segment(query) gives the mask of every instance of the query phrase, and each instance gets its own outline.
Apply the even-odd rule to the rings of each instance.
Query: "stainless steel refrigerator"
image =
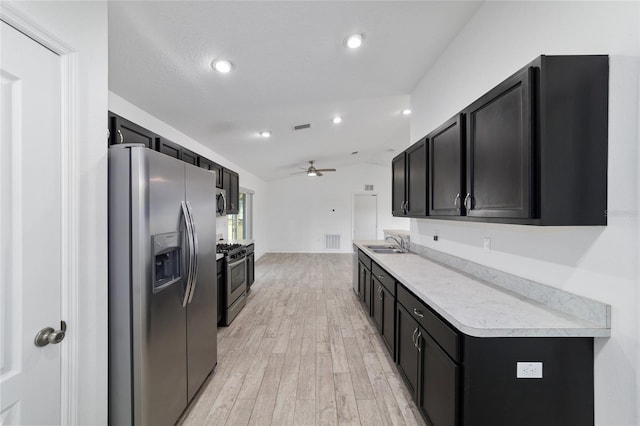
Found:
[[[141,146],[142,145],[112,145],[109,151],[109,422],[113,425],[173,425],[217,363],[217,284],[215,250],[215,218],[216,181],[214,173],[191,165]]]

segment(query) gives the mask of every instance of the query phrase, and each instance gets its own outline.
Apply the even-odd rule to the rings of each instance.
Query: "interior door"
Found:
[[[0,424],[60,424],[61,356],[61,344],[49,344],[38,348],[34,343],[35,335],[44,327],[61,328],[61,281],[64,245],[62,238],[62,184],[64,171],[61,167],[62,140],[61,135],[62,74],[60,57],[7,24],[0,22],[1,57],[0,66],[1,93],[0,100],[1,139],[0,144],[0,235],[1,244],[0,270]]]
[[[353,240],[375,240],[377,237],[377,196],[373,194],[354,194],[354,210],[353,215],[354,235]]]

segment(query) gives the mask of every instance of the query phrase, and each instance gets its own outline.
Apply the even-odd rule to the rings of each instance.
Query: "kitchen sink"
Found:
[[[393,245],[386,244],[382,245],[365,245],[365,247],[366,247],[375,251],[375,250],[386,249],[397,249],[397,246]]]
[[[395,248],[381,248],[377,249],[373,249],[371,250],[375,253],[384,254],[388,254],[405,253],[405,251],[401,249]]]

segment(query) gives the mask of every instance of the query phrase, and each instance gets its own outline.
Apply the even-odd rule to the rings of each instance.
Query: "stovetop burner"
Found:
[[[241,258],[245,256],[246,252],[246,248],[244,245],[237,243],[230,244],[226,243],[218,243],[216,246],[216,253],[223,253],[228,260],[233,260]]]

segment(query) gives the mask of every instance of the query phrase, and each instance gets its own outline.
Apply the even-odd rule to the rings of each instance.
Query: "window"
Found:
[[[252,206],[253,192],[248,190],[241,189],[239,194],[238,209],[239,213],[236,215],[228,215],[228,231],[229,239],[252,239]]]

